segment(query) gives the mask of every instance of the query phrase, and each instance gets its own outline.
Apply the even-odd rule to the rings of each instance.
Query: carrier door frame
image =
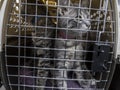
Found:
[[[7,76],[6,72],[5,61],[4,46],[5,42],[5,31],[7,30],[7,26],[6,26],[8,22],[9,16],[11,5],[11,4],[13,0],[2,0],[1,3],[2,1],[0,9],[0,63],[1,77],[2,80],[6,90],[10,90],[10,88],[8,84]]]
[[[115,20],[115,23],[113,24],[113,28],[115,32],[114,39],[115,44],[114,45],[114,49],[113,47],[114,51],[113,49],[114,53],[113,55],[114,55],[112,62],[111,68],[110,69],[110,73],[107,84],[105,88],[105,90],[109,90],[112,79],[115,71],[116,65],[120,59],[119,60],[120,56],[120,0],[110,0],[112,3],[112,7],[114,11],[112,17],[113,20]]]
[[[115,40],[116,42],[115,55],[116,60],[118,57],[120,63],[120,0],[115,0],[114,4],[115,8],[115,14],[116,24],[115,28],[116,26],[116,35],[115,33],[116,37],[115,39],[117,40]]]

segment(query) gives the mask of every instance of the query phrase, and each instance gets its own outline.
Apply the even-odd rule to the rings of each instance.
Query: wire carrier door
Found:
[[[114,5],[117,0],[56,0],[10,0],[6,1],[6,0],[2,3],[6,3],[6,7],[4,11],[4,15],[3,26],[1,36],[2,37],[1,42],[2,42],[1,47],[1,54],[2,70],[3,80],[7,90],[108,90],[109,86],[114,70],[115,65],[114,63],[117,57],[117,53],[118,37],[117,38],[119,32],[116,30],[115,21],[115,13],[116,11]]]

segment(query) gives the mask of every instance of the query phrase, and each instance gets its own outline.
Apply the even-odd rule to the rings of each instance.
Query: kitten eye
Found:
[[[73,20],[69,20],[71,21],[68,21],[68,26],[69,28],[73,28],[77,27],[77,22]]]
[[[80,14],[79,16],[80,20],[82,17]]]

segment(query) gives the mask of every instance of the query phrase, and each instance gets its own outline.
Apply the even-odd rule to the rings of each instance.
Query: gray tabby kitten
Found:
[[[52,40],[51,40],[47,38],[51,38],[55,35],[53,35],[53,30],[44,27],[52,27],[55,25],[53,24],[51,19],[47,19],[47,22],[46,19],[46,10],[45,6],[39,5],[37,5],[42,3],[42,1],[40,0],[22,0],[22,3],[26,3],[24,4],[23,4],[21,9],[21,13],[26,15],[26,22],[31,24],[32,25],[30,26],[35,26],[35,28],[33,27],[32,34],[32,44],[34,45],[33,50],[32,56],[33,55],[35,57],[36,61],[35,60],[36,64],[36,78],[37,76],[36,80],[36,84],[37,86],[36,90],[44,90],[45,84],[46,86],[46,81],[48,76],[49,70],[50,72],[49,68],[51,67],[51,62],[50,58],[52,57],[50,47],[51,49],[52,44]],[[44,16],[45,17],[40,17],[40,15]],[[29,16],[29,15],[33,15],[34,16]],[[47,70],[44,68],[48,68]],[[37,13],[37,17],[36,15]],[[30,4],[32,5],[29,5]]]
[[[87,79],[91,79],[92,77],[90,73],[91,72],[86,72],[86,77],[85,74],[82,70],[83,70],[87,69],[84,63],[82,62],[83,58],[84,43],[78,40],[82,40],[84,35],[85,35],[90,28],[90,24],[91,24],[89,20],[90,20],[90,14],[88,10],[86,9],[77,8],[73,8],[74,6],[79,7],[79,4],[80,3],[72,4],[73,3],[69,0],[57,0],[60,1],[57,3],[63,7],[60,7],[59,5],[58,9],[58,13],[59,15],[58,24],[59,28],[63,28],[59,30],[58,31],[58,38],[61,38],[61,40],[56,40],[55,42],[55,46],[57,50],[55,52],[55,58],[58,59],[55,63],[56,63],[56,67],[57,69],[55,72],[56,84],[59,89],[60,90],[67,90],[67,83],[65,79],[68,79],[68,72],[70,69],[74,69],[73,72],[75,73],[77,81],[82,88],[89,88],[91,84],[92,85],[95,85],[95,82],[89,81],[91,80],[87,81],[81,80],[87,78]],[[80,6],[86,8],[84,7],[88,7],[89,3],[89,0],[79,0],[81,1],[81,5]],[[72,6],[72,7],[69,7],[69,5]],[[75,41],[75,39],[77,40],[79,41]],[[66,6],[64,7],[62,6]],[[70,40],[71,39],[73,40]]]
[[[41,28],[39,28],[35,30],[36,31],[32,33],[32,37],[33,43],[35,47],[35,51],[37,58],[38,56],[38,61],[37,65],[38,67],[37,72],[36,85],[38,85],[37,89],[35,90],[44,90],[45,84],[46,86],[46,81],[48,76],[49,70],[50,72],[49,68],[51,68],[51,61],[50,59],[52,55],[51,56],[51,51],[50,49],[52,44],[52,40],[46,38],[51,38],[53,35],[53,30],[49,29]],[[38,20],[38,26],[42,26],[45,27],[46,25],[46,19],[42,17],[39,19]],[[48,19],[47,24],[48,26],[52,26],[54,25],[50,19]],[[46,69],[47,67],[47,71]]]

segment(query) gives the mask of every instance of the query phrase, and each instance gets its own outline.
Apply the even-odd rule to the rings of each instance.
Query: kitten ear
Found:
[[[70,2],[70,0],[58,0],[58,3],[59,5],[68,6]]]
[[[91,0],[81,0],[81,6],[84,7],[89,7],[90,1]]]
[[[58,0],[58,5],[61,5],[59,6],[58,7],[58,14],[60,15],[64,15],[64,14],[67,10],[69,8],[65,7],[60,7],[63,6],[69,6],[70,2],[70,0]]]

